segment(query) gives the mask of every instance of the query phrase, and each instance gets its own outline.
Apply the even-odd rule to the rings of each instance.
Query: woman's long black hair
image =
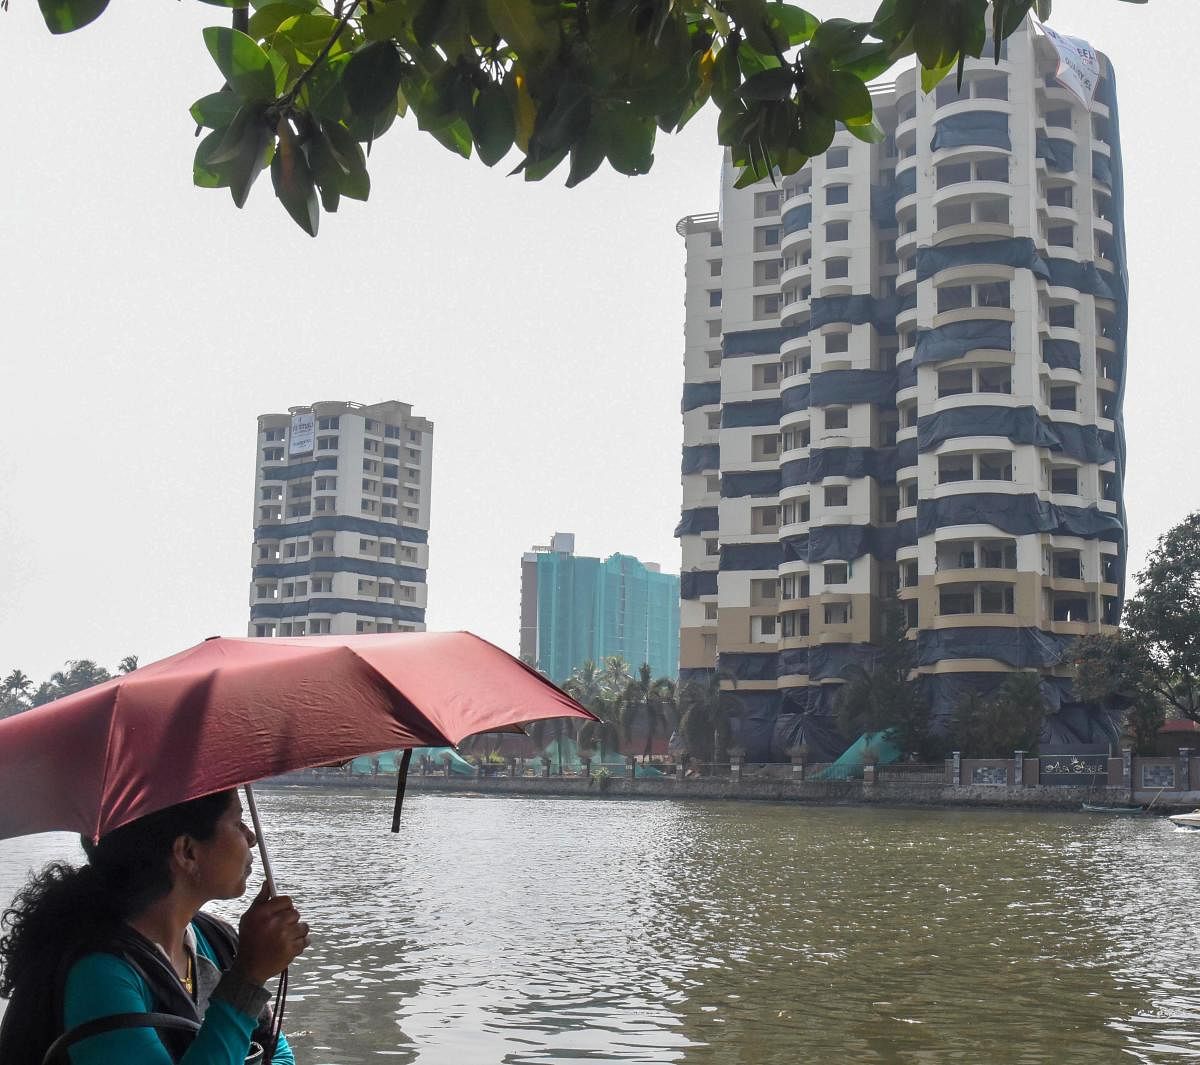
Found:
[[[46,1027],[62,1023],[49,1009],[58,997],[58,983],[65,978],[65,966],[88,950],[98,949],[119,925],[171,890],[170,860],[174,841],[184,834],[202,842],[213,837],[220,816],[228,809],[233,792],[224,791],[155,812],[110,832],[95,843],[85,837],[81,841],[88,860],[80,866],[54,861],[32,876],[0,918],[0,996],[12,998],[0,1038],[6,1052],[4,1065],[17,1047],[42,1042]],[[20,1020],[8,1017],[16,1011]]]

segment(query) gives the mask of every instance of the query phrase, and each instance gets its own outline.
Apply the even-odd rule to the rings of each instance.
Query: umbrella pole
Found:
[[[265,877],[270,897],[277,896],[276,886],[261,824],[259,817],[251,784],[247,783],[243,786],[251,818],[253,830],[256,838]]]

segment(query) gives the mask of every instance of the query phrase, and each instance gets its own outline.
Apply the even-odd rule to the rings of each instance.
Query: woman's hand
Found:
[[[265,984],[267,980],[283,971],[309,944],[309,925],[304,922],[288,896],[270,897],[265,883],[239,922],[239,946],[235,967],[249,979],[258,984]]]

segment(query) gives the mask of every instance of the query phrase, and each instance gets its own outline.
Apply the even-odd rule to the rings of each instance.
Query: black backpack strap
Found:
[[[112,1031],[136,1028],[174,1029],[195,1033],[201,1025],[189,1019],[166,1013],[124,1013],[99,1017],[85,1022],[66,1032],[54,1041],[48,1049],[42,1061],[42,1065],[51,1065],[70,1046],[94,1036]]]

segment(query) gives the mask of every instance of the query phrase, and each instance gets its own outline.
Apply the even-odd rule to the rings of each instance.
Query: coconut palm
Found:
[[[632,678],[627,661],[620,654],[606,657],[601,668],[601,681],[607,695],[611,698],[621,697]]]
[[[32,697],[32,705],[39,706],[112,679],[108,670],[89,659],[69,660],[63,670],[54,672],[47,681],[42,683]]]
[[[644,739],[643,762],[650,756],[655,738],[668,736],[675,723],[675,684],[667,678],[653,678],[649,664],[644,663],[640,668],[637,676],[628,682],[621,699],[620,718],[626,738],[630,739],[640,723],[644,729]]]
[[[29,694],[34,685],[30,677],[18,669],[14,669],[4,679],[0,686],[0,718],[11,716],[30,708]]]
[[[584,722],[578,730],[578,741],[581,747],[599,750],[602,762],[608,752],[619,750],[620,740],[619,709],[619,699],[609,693],[606,673],[598,669],[592,660],[587,660],[575,669],[562,686],[570,696],[597,715],[598,721]]]
[[[539,750],[543,751],[552,744],[556,746],[558,757],[558,772],[561,777],[563,770],[563,742],[575,739],[577,719],[560,717],[532,721],[526,727],[527,732]]]
[[[711,765],[724,755],[730,740],[729,712],[736,696],[721,689],[721,676],[714,672],[703,682],[689,681],[679,687],[677,695],[678,720],[677,733],[686,754],[692,759],[703,764]]]
[[[139,668],[139,659],[137,655],[127,655],[121,659],[118,669],[121,674],[128,674]]]

